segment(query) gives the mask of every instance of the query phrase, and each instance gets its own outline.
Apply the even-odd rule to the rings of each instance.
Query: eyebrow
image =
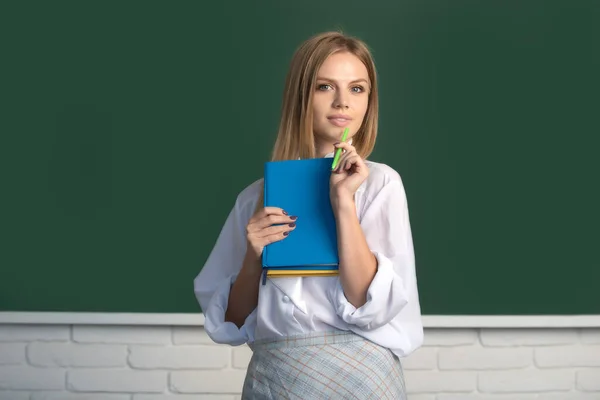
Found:
[[[360,78],[361,79],[354,80],[350,82],[352,84],[360,82],[365,82],[368,86],[369,84],[369,83],[366,79]],[[317,80],[321,80],[335,82],[335,80],[330,78],[322,77],[317,77]]]

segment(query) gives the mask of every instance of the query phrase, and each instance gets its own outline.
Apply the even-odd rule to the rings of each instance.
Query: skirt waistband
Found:
[[[248,344],[253,351],[274,349],[279,348],[288,348],[305,346],[328,345],[361,341],[365,341],[366,339],[355,333],[350,331],[327,331],[325,332],[312,332],[308,334],[304,334],[259,340]]]

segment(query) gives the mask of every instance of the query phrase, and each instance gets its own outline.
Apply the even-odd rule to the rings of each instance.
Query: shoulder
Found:
[[[387,186],[392,185],[392,186],[397,185],[403,190],[403,185],[401,176],[395,169],[385,164],[368,160],[364,161],[369,169],[369,175],[365,183],[365,192],[373,192],[377,193]]]
[[[263,189],[263,178],[260,178],[247,186],[238,194],[236,200],[235,204],[235,208],[240,214],[248,217],[248,220],[252,215]]]
[[[385,164],[367,160],[365,162],[369,169],[369,176],[361,186],[360,192],[361,202],[361,216],[365,214],[367,210],[373,207],[377,209],[385,208],[386,209],[392,208],[399,209],[407,206],[407,199],[402,179],[398,171],[391,167]]]

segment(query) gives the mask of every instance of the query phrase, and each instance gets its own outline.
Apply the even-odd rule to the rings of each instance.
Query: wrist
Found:
[[[247,252],[244,258],[240,274],[246,276],[250,278],[253,277],[262,275],[262,268],[261,257],[256,258],[251,252]]]
[[[355,214],[356,212],[354,200],[354,195],[343,195],[341,196],[336,196],[332,201],[332,206],[334,213],[336,216],[344,214]]]

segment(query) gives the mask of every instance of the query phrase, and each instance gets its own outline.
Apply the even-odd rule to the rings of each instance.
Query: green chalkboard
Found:
[[[340,29],[365,40],[373,51],[381,83],[379,140],[371,159],[389,164],[403,176],[411,216],[423,313],[428,315],[485,314],[600,314],[599,210],[600,2],[594,0],[498,1],[310,1],[52,1],[4,2],[0,3],[0,111],[1,214],[0,311],[54,311],[199,313],[191,282],[201,268],[239,191],[259,177],[275,138],[285,73],[296,45],[317,32]]]

